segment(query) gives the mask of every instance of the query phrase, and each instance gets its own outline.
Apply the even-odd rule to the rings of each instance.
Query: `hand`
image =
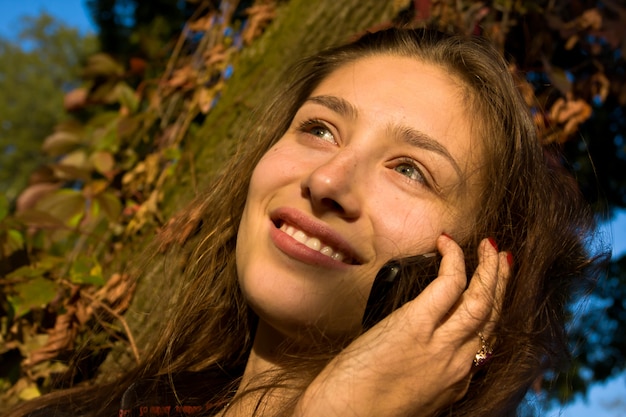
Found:
[[[306,390],[296,408],[295,415],[299,417],[356,416],[401,416],[415,414],[425,416],[434,414],[439,410],[463,397],[470,382],[474,356],[480,347],[479,331],[488,340],[496,324],[510,270],[506,252],[499,252],[486,238],[478,247],[479,264],[468,286],[462,249],[446,235],[437,239],[437,247],[442,256],[439,275],[420,295],[397,310],[359,337],[330,362]]]

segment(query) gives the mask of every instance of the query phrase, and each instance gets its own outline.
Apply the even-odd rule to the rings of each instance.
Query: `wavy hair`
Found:
[[[173,256],[186,256],[185,269],[175,271],[180,288],[175,310],[155,345],[139,366],[107,389],[91,388],[55,393],[40,404],[71,407],[74,414],[109,415],[129,385],[142,378],[218,368],[240,375],[251,348],[256,320],[238,286],[235,261],[235,242],[252,172],[261,157],[286,131],[297,110],[320,82],[339,67],[367,56],[390,55],[408,57],[439,67],[461,82],[467,112],[473,121],[472,135],[485,143],[486,153],[480,175],[487,181],[478,199],[481,210],[460,243],[468,254],[474,253],[479,241],[486,236],[494,237],[502,250],[511,251],[515,262],[495,334],[497,341],[496,355],[474,375],[466,396],[440,412],[441,416],[491,416],[514,415],[530,386],[548,369],[557,369],[568,354],[565,326],[567,304],[574,288],[594,278],[598,259],[590,251],[595,224],[592,212],[582,199],[575,182],[561,167],[557,156],[540,145],[531,117],[504,59],[487,41],[479,38],[444,34],[428,29],[398,29],[392,28],[364,35],[352,43],[325,50],[301,61],[287,73],[289,79],[271,102],[259,111],[235,154],[206,193],[191,204],[169,227],[176,231],[198,225],[196,236],[182,249],[171,249]],[[298,359],[296,367],[312,378],[337,350]],[[476,260],[469,255],[468,270],[474,271]],[[12,415],[24,415],[23,410]]]

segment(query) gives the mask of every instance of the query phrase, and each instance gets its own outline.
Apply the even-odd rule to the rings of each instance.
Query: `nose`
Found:
[[[315,214],[320,215],[326,212],[334,212],[345,218],[352,219],[357,218],[361,211],[361,203],[358,193],[358,184],[365,179],[356,176],[357,166],[357,158],[349,153],[340,153],[335,155],[330,159],[316,167],[303,180],[301,186],[303,195],[310,200]]]

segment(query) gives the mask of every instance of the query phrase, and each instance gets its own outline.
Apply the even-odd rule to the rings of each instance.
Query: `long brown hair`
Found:
[[[493,235],[502,250],[510,250],[515,261],[496,331],[496,355],[475,375],[464,398],[441,411],[441,415],[468,416],[513,415],[532,383],[547,370],[560,366],[568,351],[565,330],[565,311],[573,287],[591,279],[597,263],[589,252],[594,225],[592,213],[581,199],[575,183],[539,142],[526,105],[520,96],[504,59],[484,40],[456,35],[446,35],[426,29],[390,29],[365,35],[352,43],[323,51],[302,61],[288,72],[289,81],[270,104],[261,110],[242,139],[238,150],[206,193],[195,201],[169,227],[179,231],[199,222],[198,235],[184,248],[171,248],[172,256],[184,256],[188,260],[184,269],[175,271],[180,288],[177,307],[157,343],[138,367],[106,390],[90,388],[55,394],[39,403],[68,408],[76,415],[109,415],[129,385],[139,379],[159,375],[218,368],[234,373],[241,372],[251,348],[256,318],[247,305],[238,286],[235,262],[235,242],[252,171],[261,157],[286,131],[298,108],[322,80],[343,64],[371,55],[397,55],[410,57],[438,66],[461,82],[464,88],[466,109],[474,121],[472,135],[486,144],[487,154],[480,175],[487,180],[479,199],[481,211],[460,243],[470,254],[482,238]],[[321,361],[300,358],[298,367],[311,369],[311,378],[319,369]],[[470,256],[468,263],[472,271],[476,261]],[[37,405],[25,406],[32,411]]]

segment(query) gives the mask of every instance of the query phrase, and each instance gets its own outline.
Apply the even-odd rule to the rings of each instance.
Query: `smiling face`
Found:
[[[266,153],[254,170],[237,240],[237,269],[242,290],[249,304],[264,322],[288,337],[299,338],[313,327],[328,336],[349,334],[359,328],[367,298],[376,272],[390,259],[434,251],[436,238],[444,232],[458,239],[470,227],[476,215],[481,179],[477,173],[482,162],[483,145],[474,139],[463,88],[458,81],[440,68],[411,58],[392,56],[372,56],[346,64],[324,79],[299,109],[285,135]]]

